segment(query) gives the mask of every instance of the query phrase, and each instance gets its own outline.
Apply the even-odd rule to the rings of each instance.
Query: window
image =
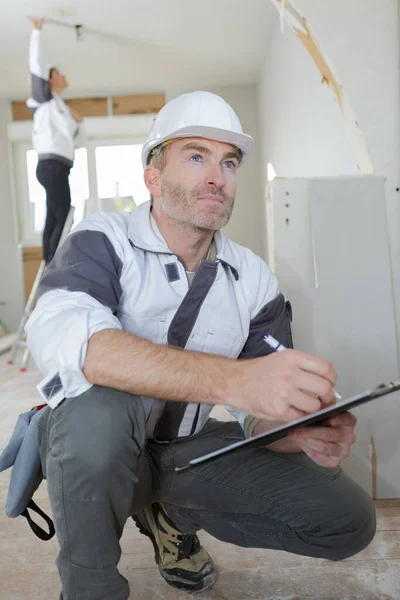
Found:
[[[80,148],[75,153],[75,159],[73,168],[71,170],[69,179],[71,192],[71,202],[75,209],[73,226],[77,225],[87,214],[87,207],[86,205],[89,198],[88,158],[86,148]]]
[[[90,214],[99,210],[129,210],[149,199],[149,193],[144,183],[141,156],[142,145],[152,124],[154,115],[137,115],[113,120],[103,118],[95,118],[88,122],[90,134],[84,147],[76,151],[74,166],[70,174],[71,199],[75,209],[74,226]],[[22,130],[20,124],[13,123],[9,131],[9,138],[12,144],[12,151],[16,201],[15,214],[18,224],[17,239],[23,246],[40,245],[46,214],[46,206],[45,191],[36,179],[37,157],[30,140],[32,124],[26,122]]]
[[[38,233],[43,231],[46,212],[46,203],[45,192],[43,188],[36,179],[37,153],[33,150],[28,150],[26,155],[28,178],[29,209],[29,213],[31,225],[31,233]]]
[[[30,232],[34,234],[43,232],[46,215],[46,196],[44,188],[40,185],[36,178],[37,158],[37,153],[32,149],[27,151],[26,156],[28,179],[28,187],[30,207],[29,206],[30,224]],[[89,196],[89,189],[87,159],[87,152],[84,147],[76,151],[74,165],[71,170],[69,179],[71,192],[71,201],[75,209],[73,227],[84,218],[85,212],[85,204]]]
[[[101,210],[129,210],[149,199],[149,194],[143,179],[143,169],[141,163],[141,156],[142,144],[123,145],[112,145],[96,146],[95,151],[97,186],[98,195]]]

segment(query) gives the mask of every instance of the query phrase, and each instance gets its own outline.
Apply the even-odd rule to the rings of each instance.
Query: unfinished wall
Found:
[[[21,317],[23,306],[23,294],[22,275],[17,245],[15,235],[11,189],[10,166],[7,137],[7,125],[10,119],[10,111],[9,104],[5,99],[0,99],[0,301],[6,302],[5,306],[0,305],[0,318],[10,330],[15,330]]]
[[[318,3],[312,0],[295,0],[295,6],[310,22],[321,44],[334,65],[340,81],[347,93],[367,142],[376,174],[386,177],[386,197],[393,279],[398,329],[400,333],[400,193],[395,189],[399,187],[399,69],[398,0],[383,0],[379,3],[372,0],[326,0]],[[331,92],[322,82],[320,73],[287,24],[283,36],[280,31],[277,12],[275,30],[266,51],[266,59],[259,88],[260,114],[262,133],[262,155],[263,177],[266,182],[266,164],[271,161],[279,177],[295,177],[357,174],[357,167],[344,131],[339,111]]]
[[[238,170],[238,192],[234,211],[231,220],[223,231],[235,241],[249,248],[263,257],[265,253],[265,225],[261,217],[262,211],[262,179],[260,171],[260,133],[257,94],[257,85],[253,86],[232,86],[224,88],[217,88],[210,90],[222,96],[236,111],[241,121],[244,132],[254,137],[256,143],[254,153],[247,163]]]

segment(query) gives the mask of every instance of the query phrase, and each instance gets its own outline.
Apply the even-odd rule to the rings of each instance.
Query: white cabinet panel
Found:
[[[382,177],[350,177],[340,178],[274,180],[269,184],[268,212],[269,257],[283,291],[292,302],[294,315],[293,334],[296,347],[329,358],[338,372],[337,390],[345,397],[398,377],[398,360],[396,346],[394,310],[385,204],[384,181]],[[378,498],[400,496],[400,444],[398,430],[400,422],[400,392],[357,409],[356,413],[358,417],[357,438],[352,457],[347,461],[347,470],[368,490],[376,489]],[[372,435],[376,452],[376,475],[372,472],[371,443]]]

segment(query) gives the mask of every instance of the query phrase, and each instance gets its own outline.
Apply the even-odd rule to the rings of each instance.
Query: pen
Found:
[[[272,336],[270,335],[265,335],[264,334],[263,339],[270,347],[274,352],[279,352],[285,350],[287,348]],[[337,400],[342,400],[342,396],[333,388],[333,392]]]

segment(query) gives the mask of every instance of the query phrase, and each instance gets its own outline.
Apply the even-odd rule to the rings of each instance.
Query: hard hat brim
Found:
[[[144,169],[149,163],[152,150],[159,145],[168,140],[191,137],[198,137],[231,144],[241,150],[242,154],[242,165],[252,153],[254,149],[254,139],[250,136],[246,134],[212,127],[202,126],[191,126],[171,132],[165,139],[161,137],[154,139],[143,146],[142,155],[142,163]]]

